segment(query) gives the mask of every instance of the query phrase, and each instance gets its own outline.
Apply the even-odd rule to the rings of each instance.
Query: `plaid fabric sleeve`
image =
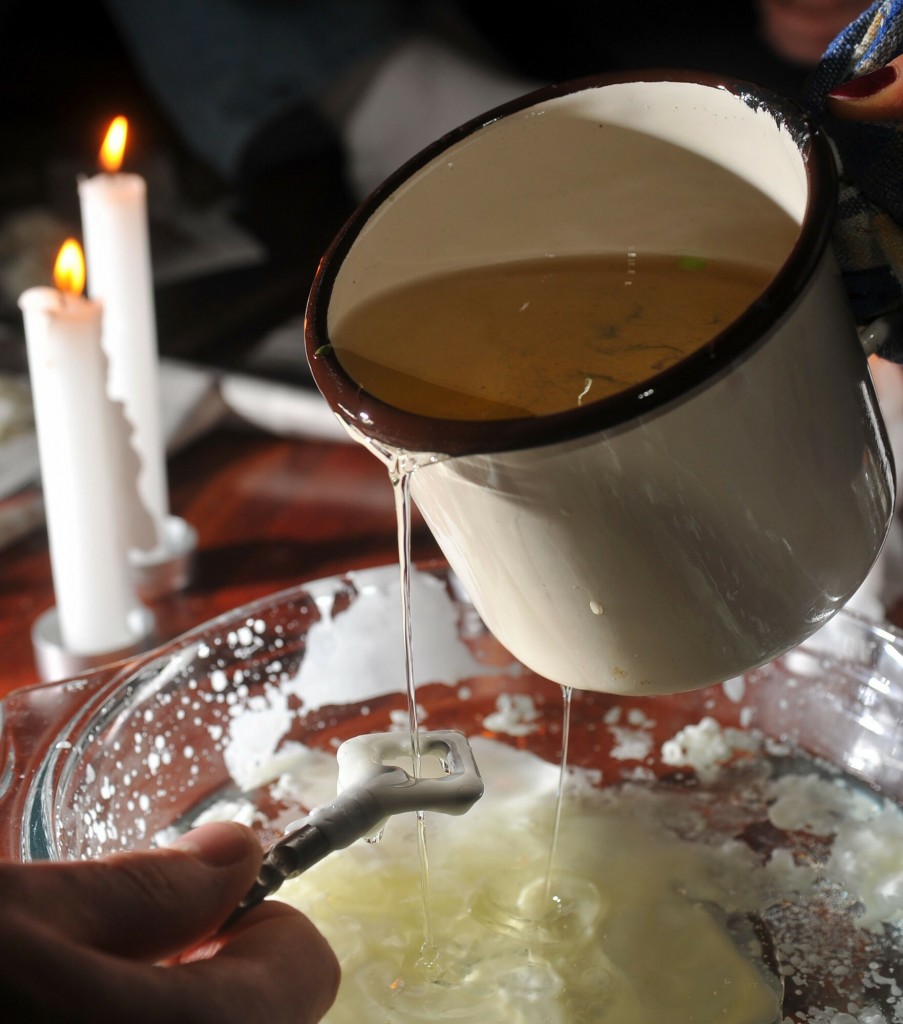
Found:
[[[903,52],[903,0],[878,0],[834,39],[812,74],[806,88],[805,101],[815,119],[822,122],[837,150],[840,170],[840,191],[833,243],[856,318],[863,325],[880,316],[888,317],[889,329],[879,344],[878,354],[903,364],[903,122],[842,122],[827,116],[825,106],[827,93],[847,80],[878,69]]]

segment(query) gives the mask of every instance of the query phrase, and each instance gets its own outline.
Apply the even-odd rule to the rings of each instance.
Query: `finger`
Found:
[[[251,830],[235,823],[212,823],[189,833],[167,849],[120,854],[94,861],[0,866],[0,905],[43,922],[45,927],[70,937],[74,941],[126,957],[157,958],[185,949],[215,931],[243,897],[255,879],[261,859],[261,847]]]
[[[896,58],[888,64],[870,73],[854,78],[833,90],[827,95],[827,110],[840,119],[866,121],[903,119],[903,56]]]
[[[200,1015],[209,1011],[211,992],[215,990],[222,1013],[239,1004],[248,1007],[248,1019],[266,1020],[270,1024],[307,1024],[321,1019],[335,1000],[340,980],[340,967],[333,951],[313,924],[295,909],[273,900],[268,900],[243,916],[230,931],[183,955],[178,966],[166,972],[182,1006],[195,1008]]]
[[[116,958],[111,954],[82,947],[60,934],[45,934],[32,921],[19,928],[15,919],[0,918],[0,1002],[4,1024],[35,1024],[65,1020],[69,1023],[128,1020],[129,1024],[158,1024],[163,1021],[233,1024],[264,1019],[269,1024],[313,1024],[321,1019],[335,998],[339,979],[338,963],[322,936],[304,916],[288,906],[270,901],[248,912],[230,933],[220,936],[187,955],[175,966],[165,967]]]

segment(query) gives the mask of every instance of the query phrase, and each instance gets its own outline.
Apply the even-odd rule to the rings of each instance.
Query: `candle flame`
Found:
[[[128,120],[123,116],[118,116],[110,123],[100,150],[99,161],[103,170],[112,173],[117,172],[122,164],[128,130]]]
[[[65,241],[59,250],[53,272],[54,282],[57,288],[62,292],[78,296],[82,294],[84,288],[86,275],[84,258],[80,244],[74,239],[70,238]]]

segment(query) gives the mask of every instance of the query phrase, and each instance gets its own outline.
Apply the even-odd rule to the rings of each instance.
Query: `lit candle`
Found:
[[[128,543],[125,522],[127,503],[123,500],[126,472],[123,456],[127,426],[120,407],[111,402],[106,391],[107,362],[101,343],[102,306],[83,297],[84,259],[78,243],[70,239],[60,251],[54,273],[56,288],[36,287],[23,292],[18,301],[23,314],[57,615],[62,643],[74,653],[90,654],[121,649],[133,639],[129,618],[138,606],[128,568]]]
[[[120,171],[128,128],[126,118],[118,117],[111,123],[100,152],[101,173],[78,182],[90,298],[102,301],[104,308],[102,340],[109,362],[109,396],[122,402],[133,429],[133,444],[141,462],[138,484],[140,498],[153,522],[156,546],[163,545],[169,508],[165,444],[162,436],[158,349],[147,211],[146,182],[140,175]],[[130,548],[145,550],[148,546],[147,539],[132,532]]]

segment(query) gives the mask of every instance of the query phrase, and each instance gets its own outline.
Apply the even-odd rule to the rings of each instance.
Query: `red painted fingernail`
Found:
[[[893,66],[888,65],[849,81],[829,92],[828,96],[832,98],[857,100],[870,97],[880,92],[892,84],[897,79],[897,69]]]

